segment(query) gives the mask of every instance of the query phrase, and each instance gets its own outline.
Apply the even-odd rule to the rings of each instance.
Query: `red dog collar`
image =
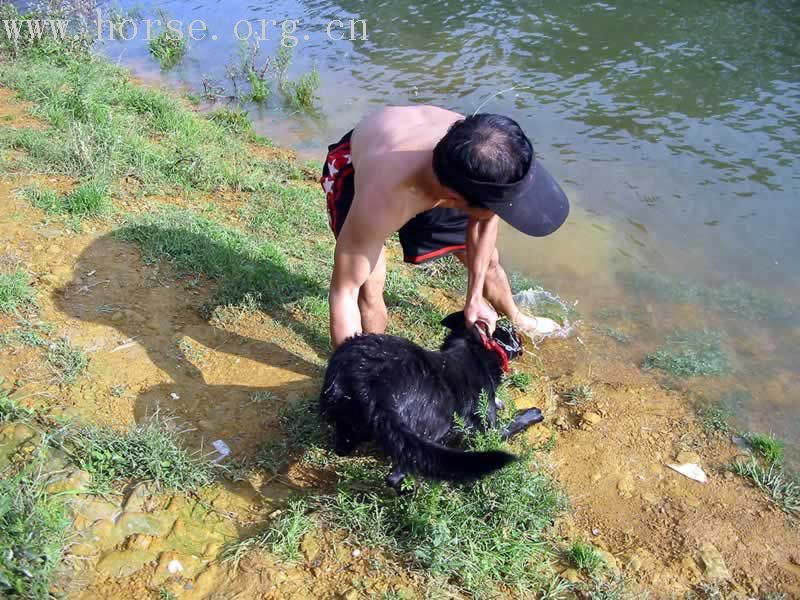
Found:
[[[494,340],[488,336],[488,326],[480,321],[475,325],[480,325],[478,327],[484,347],[488,350],[495,352],[499,357],[502,370],[505,374],[509,372],[509,360],[506,351]],[[485,332],[480,326],[481,325],[487,330]]]

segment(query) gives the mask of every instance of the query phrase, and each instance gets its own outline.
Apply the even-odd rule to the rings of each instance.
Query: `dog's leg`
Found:
[[[502,434],[502,439],[506,440],[535,424],[540,423],[544,418],[541,412],[538,408],[532,408],[518,411],[512,421],[507,427]]]
[[[351,454],[359,444],[360,440],[356,438],[353,432],[348,429],[341,427],[336,427],[335,434],[334,451],[339,456],[347,456]]]
[[[404,469],[398,465],[395,465],[392,470],[387,476],[385,480],[386,484],[390,487],[394,488],[398,493],[401,493],[401,486],[406,474]]]

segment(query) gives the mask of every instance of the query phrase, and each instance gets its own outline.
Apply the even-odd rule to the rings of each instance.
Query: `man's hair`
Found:
[[[478,199],[471,198],[471,186],[467,178],[482,182],[504,184],[515,182],[525,175],[534,157],[532,145],[518,124],[512,119],[499,115],[482,113],[470,116],[453,124],[445,135],[437,144],[433,153],[433,170],[441,184],[457,192],[472,205]]]

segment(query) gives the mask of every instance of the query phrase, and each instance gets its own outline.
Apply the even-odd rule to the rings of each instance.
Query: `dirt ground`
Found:
[[[517,404],[548,407],[546,424],[530,434],[542,441],[557,432],[556,448],[544,455],[571,501],[571,513],[556,525],[567,539],[583,538],[603,549],[610,564],[625,574],[633,589],[657,598],[685,597],[691,590],[720,588],[726,597],[765,597],[772,592],[800,598],[800,528],[756,490],[724,468],[741,450],[727,440],[708,436],[698,424],[684,394],[664,389],[653,375],[641,372],[636,347],[622,352],[612,339],[584,330],[578,338],[548,341],[526,358],[526,366],[543,374],[539,384]],[[158,410],[171,414],[191,428],[193,443],[222,439],[232,448],[232,458],[246,457],[275,431],[276,407],[315,392],[324,359],[284,326],[261,313],[223,324],[202,319],[199,309],[212,292],[205,282],[178,277],[167,265],[143,263],[136,246],[115,240],[107,223],[87,224],[79,234],[32,208],[15,193],[34,178],[11,175],[0,180],[0,253],[9,260],[16,256],[31,272],[41,305],[40,318],[54,325],[57,333],[88,350],[89,373],[72,386],[51,386],[47,369],[31,348],[0,348],[0,376],[29,402],[85,421],[117,426],[141,421]],[[75,598],[157,597],[160,585],[177,586],[165,569],[178,556],[185,569],[179,597],[341,597],[351,599],[401,591],[417,597],[427,592],[422,578],[370,549],[354,548],[336,532],[322,531],[303,541],[303,559],[297,566],[278,565],[265,556],[247,558],[236,572],[215,560],[221,543],[268,515],[301,483],[290,480],[253,480],[226,484],[202,499],[206,510],[198,515],[187,499],[169,498],[138,505],[137,495],[101,500],[86,514],[76,515],[76,535],[67,562],[74,569],[68,593]],[[19,127],[38,126],[5,90],[0,89],[0,122]],[[679,462],[700,462],[710,481],[698,484],[666,467],[684,453]],[[582,383],[592,385],[593,397],[577,407],[564,404],[557,392]],[[75,182],[58,178],[35,179],[52,187],[68,190]],[[145,205],[131,199],[126,210],[145,210]],[[118,529],[121,520],[135,523],[125,531]],[[579,574],[567,569],[563,576],[574,579]],[[0,330],[14,323],[3,317]]]

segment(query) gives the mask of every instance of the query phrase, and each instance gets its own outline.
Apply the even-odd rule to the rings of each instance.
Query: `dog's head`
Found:
[[[490,339],[506,352],[509,361],[519,356],[523,350],[523,345],[521,339],[511,324],[504,321],[498,321],[494,332]],[[467,328],[463,310],[449,315],[442,320],[441,324],[455,332],[465,331]],[[477,324],[471,328],[471,332],[477,340],[482,341],[486,337],[484,333]]]

